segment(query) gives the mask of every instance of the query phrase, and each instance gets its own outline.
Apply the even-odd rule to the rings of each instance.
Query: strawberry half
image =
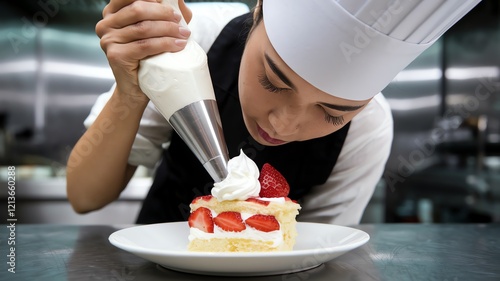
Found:
[[[192,204],[196,203],[199,200],[209,201],[214,197],[211,195],[202,195],[204,196],[199,196],[193,199],[191,203]]]
[[[260,200],[256,198],[252,198],[252,197],[247,199],[244,201],[251,202],[259,204],[266,206],[267,206],[271,203],[268,201]]]
[[[290,191],[290,187],[288,183],[284,177],[273,167],[269,163],[265,163],[262,168],[260,173],[259,180],[261,186],[261,190],[259,194],[260,197],[287,197]]]
[[[275,231],[280,229],[280,227],[279,223],[274,216],[270,215],[266,215],[258,214],[252,216],[245,220],[245,223],[250,226],[260,231],[267,232]]]
[[[217,215],[214,219],[214,223],[222,229],[226,231],[237,232],[238,232],[242,231],[246,229],[246,227],[242,219],[241,214],[237,212],[227,211],[228,212],[223,212]]]
[[[190,227],[198,228],[199,229],[205,232],[209,233],[213,233],[214,231],[214,223],[212,217],[211,211],[208,209],[204,207],[200,207],[195,210],[195,211],[191,213],[188,219],[188,223]]]

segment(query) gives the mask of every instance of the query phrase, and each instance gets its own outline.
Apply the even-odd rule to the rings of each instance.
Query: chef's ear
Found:
[[[184,20],[185,18],[186,23],[189,23],[192,18],[192,12],[187,6],[184,1],[185,0],[178,0],[179,7],[182,13]]]

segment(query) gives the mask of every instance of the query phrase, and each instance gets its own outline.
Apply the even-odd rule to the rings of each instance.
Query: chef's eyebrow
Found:
[[[281,81],[291,88],[295,90],[296,88],[294,84],[291,81],[278,67],[275,62],[271,59],[267,53],[265,53],[265,58],[268,64],[271,69],[278,77]]]
[[[364,106],[364,103],[363,105],[353,106],[340,105],[325,103],[319,103],[322,105],[329,108],[340,111],[354,111]]]
[[[295,86],[287,76],[283,73],[272,59],[266,52],[264,55],[267,62],[272,71],[276,74],[281,81],[291,88],[295,90],[296,88]],[[364,106],[364,103],[363,105],[353,106],[341,105],[325,103],[319,103],[322,105],[331,109],[337,110],[340,111],[354,111]]]

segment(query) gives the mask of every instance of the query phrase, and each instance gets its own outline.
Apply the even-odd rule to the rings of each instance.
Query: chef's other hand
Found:
[[[190,34],[189,30],[179,25],[181,17],[171,6],[162,4],[160,0],[111,0],[103,10],[103,19],[96,24],[96,33],[100,39],[100,44],[106,55],[116,80],[118,93],[128,95],[128,98],[147,100],[146,95],[140,90],[137,76],[140,60],[164,52],[176,52],[183,49]],[[183,0],[179,0],[179,6],[187,23],[191,18],[191,12],[186,6]]]

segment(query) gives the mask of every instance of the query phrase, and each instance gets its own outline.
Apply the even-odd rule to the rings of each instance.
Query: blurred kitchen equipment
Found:
[[[383,92],[390,102],[394,118],[394,141],[385,176],[389,185],[386,197],[386,221],[391,222],[406,221],[409,217],[418,215],[419,200],[428,199],[433,203],[434,222],[473,222],[500,221],[500,175],[493,164],[500,154],[500,1],[483,0],[474,9],[455,25],[434,45],[399,75]],[[410,214],[404,206],[408,206],[408,200],[414,207]]]

